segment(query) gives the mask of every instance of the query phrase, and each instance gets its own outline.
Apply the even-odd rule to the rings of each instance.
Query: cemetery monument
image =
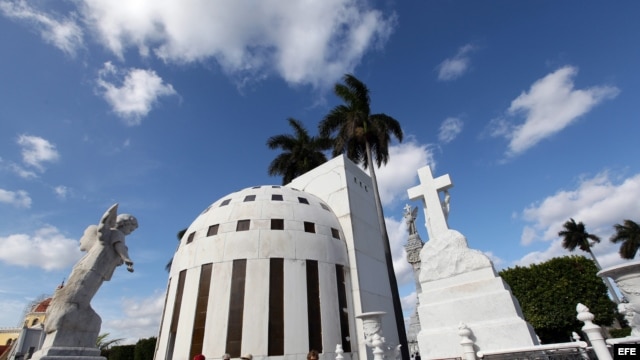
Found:
[[[533,346],[539,344],[533,329],[524,319],[519,304],[512,295],[508,286],[497,274],[490,259],[481,252],[468,247],[466,238],[459,232],[448,227],[447,219],[450,209],[450,196],[448,190],[454,186],[447,174],[434,179],[431,170],[428,166],[418,170],[420,184],[408,190],[410,200],[422,200],[429,239],[421,250],[421,261],[420,280],[422,292],[419,296],[419,304],[418,311],[421,327],[418,337],[421,359],[455,358],[461,354],[460,339],[458,332],[461,323],[465,323],[475,341],[476,350],[489,350]],[[440,193],[444,193],[444,199],[440,199]]]
[[[80,250],[87,252],[74,267],[66,284],[55,291],[47,312],[44,330],[46,334],[42,348],[33,355],[33,360],[93,360],[104,359],[96,347],[96,341],[100,331],[101,319],[91,306],[90,302],[104,281],[110,281],[116,267],[126,263],[128,272],[133,272],[133,262],[129,257],[124,238],[138,227],[137,218],[127,214],[117,215],[118,204],[115,204],[108,209],[97,225],[90,225],[85,231],[80,241]]]

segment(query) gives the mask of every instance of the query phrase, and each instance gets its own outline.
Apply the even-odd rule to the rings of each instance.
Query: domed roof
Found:
[[[210,205],[191,223],[182,240],[173,262],[181,263],[176,268],[185,268],[209,262],[226,261],[236,259],[253,259],[274,257],[296,259],[309,259],[340,264],[347,264],[346,246],[342,229],[336,216],[327,204],[316,196],[290,187],[271,185],[264,185],[244,189],[225,196]]]
[[[49,297],[36,304],[32,307],[32,313],[45,313],[50,304],[50,303],[52,299],[53,298]]]

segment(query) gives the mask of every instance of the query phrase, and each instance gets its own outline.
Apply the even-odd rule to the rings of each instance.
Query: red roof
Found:
[[[38,312],[42,313],[46,312],[46,311],[49,306],[52,299],[53,298],[47,298],[39,303],[33,307],[32,312]]]
[[[6,352],[4,351],[8,351],[8,349],[9,349],[11,345],[0,345],[0,356],[1,356]]]

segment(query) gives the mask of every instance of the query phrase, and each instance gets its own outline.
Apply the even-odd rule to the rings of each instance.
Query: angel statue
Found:
[[[47,313],[45,328],[46,337],[41,350],[34,355],[35,360],[45,355],[50,348],[58,349],[62,347],[86,348],[90,352],[95,349],[101,325],[101,319],[91,306],[90,302],[104,281],[110,281],[116,267],[125,264],[129,272],[133,272],[133,262],[129,256],[125,238],[139,226],[137,220],[133,215],[125,214],[117,215],[118,204],[114,204],[105,213],[98,224],[88,226],[80,240],[80,249],[86,253],[73,268],[66,284],[55,292]],[[93,354],[84,353],[89,356]]]
[[[415,222],[417,218],[418,207],[414,207],[411,211],[411,206],[407,204],[404,208],[404,217],[407,227],[408,232],[409,230],[409,235],[412,235],[417,233]]]

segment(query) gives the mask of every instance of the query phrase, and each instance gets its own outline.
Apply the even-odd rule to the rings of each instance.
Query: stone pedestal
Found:
[[[106,360],[105,357],[100,356],[100,350],[96,348],[74,347],[50,347],[48,348],[44,348],[34,354],[32,359],[49,360]]]
[[[464,323],[469,329],[477,351],[481,350],[485,351],[501,349],[532,346],[538,343],[533,329],[524,319],[518,302],[512,295],[508,286],[496,273],[489,258],[477,250],[469,249],[463,235],[454,230],[448,230],[425,244],[421,253],[422,265],[420,277],[422,292],[419,299],[420,305],[418,309],[421,326],[418,341],[421,357],[425,359],[436,359],[460,357],[463,352],[458,333],[460,323]]]

